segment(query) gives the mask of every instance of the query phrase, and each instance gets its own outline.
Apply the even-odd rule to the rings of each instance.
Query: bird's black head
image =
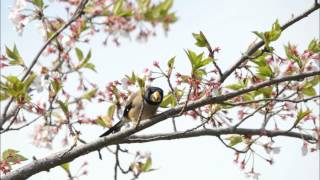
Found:
[[[147,103],[151,105],[160,105],[161,101],[162,103],[163,95],[163,90],[161,88],[155,87],[148,87],[145,92],[144,94],[144,98]]]

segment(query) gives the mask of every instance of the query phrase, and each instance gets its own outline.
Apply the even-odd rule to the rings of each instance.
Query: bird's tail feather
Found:
[[[120,120],[122,121],[120,121],[113,126],[104,133],[98,137],[103,137],[108,135],[112,133],[114,133],[120,131],[120,130],[124,123],[124,121]]]

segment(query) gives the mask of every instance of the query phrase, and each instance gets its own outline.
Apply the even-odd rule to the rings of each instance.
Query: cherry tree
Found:
[[[73,174],[69,168],[73,160],[92,152],[97,152],[98,158],[103,159],[100,149],[107,148],[115,157],[114,176],[116,180],[118,172],[129,174],[135,179],[144,173],[154,171],[151,154],[139,152],[133,153],[134,159],[128,167],[123,167],[118,156],[127,153],[131,150],[122,148],[121,144],[145,143],[163,140],[171,140],[204,136],[214,136],[227,148],[233,150],[235,155],[234,160],[248,176],[257,179],[259,175],[255,168],[254,159],[259,158],[273,165],[273,154],[280,154],[280,148],[274,145],[278,136],[297,138],[303,142],[302,153],[319,151],[320,123],[318,107],[320,102],[319,88],[320,76],[320,39],[311,39],[304,51],[299,51],[296,45],[291,43],[284,45],[284,49],[275,49],[272,44],[289,28],[320,8],[319,2],[315,1],[312,7],[282,24],[277,20],[264,32],[253,31],[258,40],[251,43],[246,51],[229,67],[222,67],[218,59],[219,47],[213,45],[203,32],[192,32],[196,47],[201,48],[201,52],[189,49],[185,50],[185,62],[190,64],[191,71],[176,71],[176,57],[170,58],[164,67],[156,60],[141,74],[129,71],[122,79],[112,81],[101,87],[93,81],[86,78],[88,71],[96,72],[96,67],[92,60],[92,49],[90,44],[98,34],[106,37],[101,40],[101,46],[106,46],[111,43],[121,47],[123,38],[133,38],[145,42],[157,34],[156,27],[160,26],[169,35],[170,25],[177,21],[176,13],[172,10],[173,0],[154,2],[147,0],[128,1],[124,0],[60,0],[55,2],[39,0],[17,0],[10,12],[9,18],[15,26],[17,32],[23,36],[24,28],[36,22],[43,40],[43,45],[34,56],[30,63],[26,63],[17,46],[5,47],[5,52],[1,52],[0,67],[2,71],[11,73],[1,74],[0,95],[1,104],[0,133],[4,134],[11,131],[18,133],[21,129],[33,127],[33,143],[39,147],[51,148],[56,136],[63,134],[64,150],[51,154],[44,158],[25,157],[22,149],[14,149],[7,147],[2,151],[0,169],[2,179],[25,179],[40,172],[59,166],[64,169],[70,179],[86,175],[86,170],[79,174]],[[83,127],[94,126],[109,128],[121,118],[124,104],[132,92],[144,88],[156,81],[164,82],[166,91],[161,106],[161,112],[149,120],[142,121],[117,133],[92,141],[88,141],[82,137]],[[145,134],[135,134],[162,121],[171,121],[174,128],[172,132]],[[198,124],[181,131],[175,121],[186,117],[194,118]],[[87,109],[93,104],[97,104],[101,107],[107,109],[107,113],[94,116]],[[54,17],[45,11],[52,7],[61,9],[66,14]],[[245,123],[252,118],[259,119],[259,124],[252,126]],[[279,55],[278,51],[285,51],[285,56]],[[86,162],[80,167],[86,169]],[[14,168],[21,163],[22,167]],[[70,83],[77,84],[70,87]]]

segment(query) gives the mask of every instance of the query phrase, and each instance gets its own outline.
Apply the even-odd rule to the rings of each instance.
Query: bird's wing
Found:
[[[125,121],[121,120],[113,126],[104,133],[98,137],[103,137],[108,135],[112,133],[118,132],[124,124],[124,122]]]
[[[126,103],[124,110],[123,116],[121,120],[109,129],[104,133],[101,135],[99,136],[101,137],[106,136],[112,133],[114,133],[120,131],[121,128],[129,118],[128,117],[129,112],[132,107],[133,107],[132,103],[135,98],[137,97],[137,93],[133,93],[129,98]]]

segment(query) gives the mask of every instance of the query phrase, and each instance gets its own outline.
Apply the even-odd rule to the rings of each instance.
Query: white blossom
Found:
[[[129,80],[129,79],[125,77],[121,79],[121,83],[122,87],[124,90],[128,90]]]
[[[26,0],[16,0],[14,7],[10,10],[9,17],[10,21],[11,20],[15,27],[17,32],[21,35],[24,27],[31,19],[30,18],[25,16],[26,15],[21,14],[22,10],[26,7]]]
[[[47,33],[45,29],[43,24],[42,23],[38,23],[37,26],[38,29],[40,33],[43,40],[46,40],[47,38]]]
[[[33,81],[31,85],[35,90],[39,93],[43,91],[43,86],[42,81],[40,76],[37,76]]]

